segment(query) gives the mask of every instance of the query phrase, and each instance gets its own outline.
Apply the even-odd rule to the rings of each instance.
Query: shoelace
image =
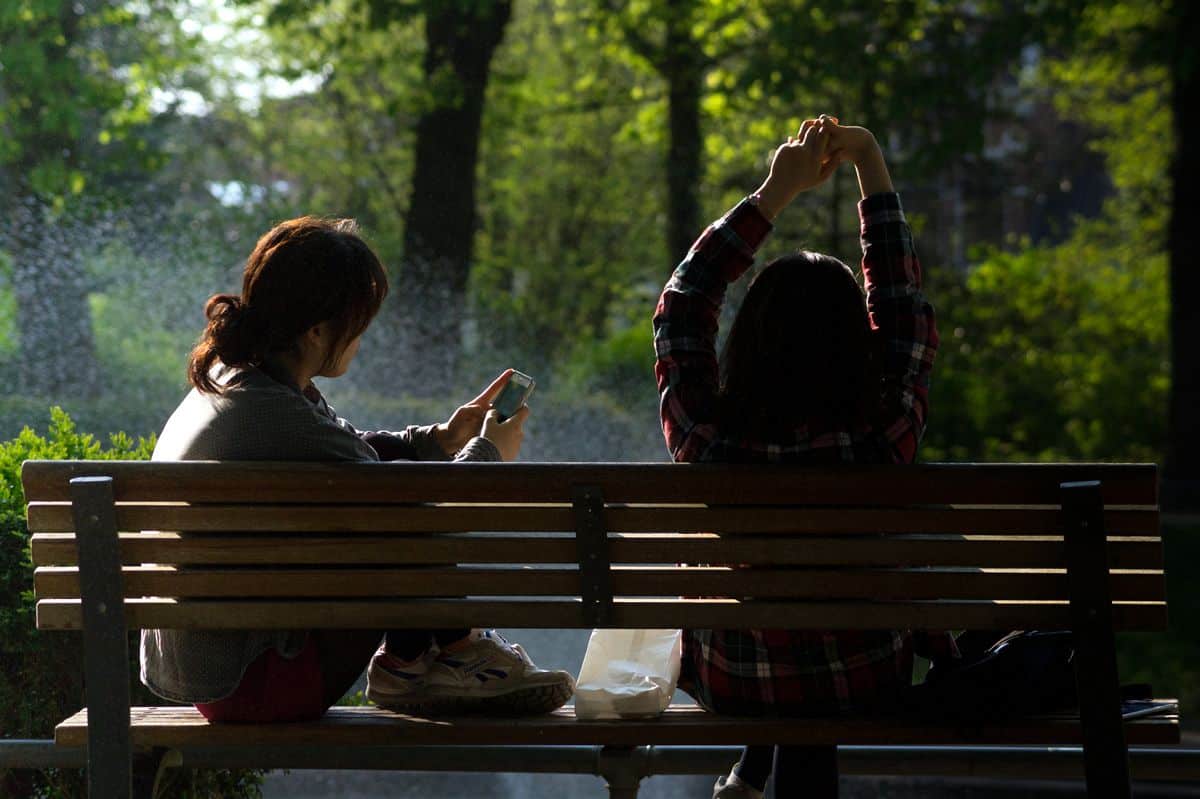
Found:
[[[520,644],[511,644],[510,649],[515,652],[524,664],[530,668],[536,668],[531,659]]]
[[[481,633],[481,637],[491,638],[499,642],[504,648],[513,653],[525,664],[531,668],[536,668],[531,659],[520,644],[513,644],[507,641],[505,637],[497,631],[493,630],[486,630]]]

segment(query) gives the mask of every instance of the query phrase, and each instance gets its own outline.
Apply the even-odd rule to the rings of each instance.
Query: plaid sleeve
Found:
[[[695,461],[714,438],[719,381],[716,342],[719,312],[728,284],[740,277],[753,262],[755,251],[773,227],[752,203],[743,201],[702,233],[667,283],[660,297],[653,320],[656,357],[655,371],[660,397],[660,415],[667,446],[675,462]]]
[[[912,463],[927,422],[929,378],[938,342],[933,309],[921,292],[921,269],[897,193],[881,193],[863,199],[859,205],[863,254],[862,267],[871,322],[882,358],[883,389],[880,425],[891,448],[894,462]]]

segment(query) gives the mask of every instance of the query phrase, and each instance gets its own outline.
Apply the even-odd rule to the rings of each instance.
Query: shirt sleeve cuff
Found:
[[[895,192],[881,192],[869,196],[861,200],[858,205],[861,223],[864,230],[868,227],[889,222],[906,222],[899,195]]]
[[[453,459],[457,461],[501,461],[502,459],[499,451],[493,442],[481,436],[477,436],[469,440]]]
[[[752,258],[755,252],[774,227],[773,223],[764,216],[757,204],[745,198],[727,213],[723,223],[733,230],[745,245],[747,249],[747,254]]]
[[[436,438],[435,433],[437,424],[425,426],[410,426],[406,430],[418,460],[427,461],[446,461],[451,460],[451,456],[446,453]]]

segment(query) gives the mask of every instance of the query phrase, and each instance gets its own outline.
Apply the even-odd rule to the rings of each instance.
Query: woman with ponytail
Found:
[[[358,350],[360,340],[389,290],[386,273],[351,221],[304,217],[281,223],[261,237],[245,264],[241,295],[216,294],[205,304],[206,327],[190,358],[187,375],[193,388],[167,422],[154,451],[154,460],[279,460],[344,461],[411,460],[513,460],[519,453],[527,406],[503,422],[490,406],[510,372],[506,372],[442,424],[409,427],[399,432],[357,430],[333,411],[311,380],[315,377],[336,378],[346,373]],[[574,691],[569,673],[538,669],[520,647],[511,645],[493,630],[142,631],[141,679],[158,696],[193,704],[212,721],[279,721],[317,718],[336,702],[368,666],[368,699],[398,711],[482,710],[540,713],[562,706]]]

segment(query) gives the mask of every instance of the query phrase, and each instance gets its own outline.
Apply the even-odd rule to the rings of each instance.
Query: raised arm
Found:
[[[717,434],[719,372],[716,348],[718,318],[728,284],[740,277],[753,262],[755,252],[772,228],[770,220],[800,192],[824,182],[838,163],[826,158],[827,130],[813,121],[807,122],[798,135],[777,148],[768,177],[758,190],[705,229],[664,287],[653,318],[656,359],[655,371],[660,395],[660,415],[666,442],[674,461],[699,461]]]
[[[661,294],[653,320],[656,358],[655,371],[660,397],[660,416],[667,447],[675,461],[697,461],[715,436],[719,375],[716,345],[718,318],[728,284],[739,277],[753,263],[755,251],[773,227],[749,199],[741,202],[704,231],[675,271]]]
[[[929,378],[938,342],[933,309],[921,292],[921,269],[899,199],[894,190],[880,147],[871,133],[862,128],[836,126],[831,132],[831,146],[841,159],[855,164],[862,196],[859,206],[861,222],[862,266],[869,315],[882,359],[882,383],[880,417],[874,422],[886,438],[895,462],[912,462],[927,422]]]

